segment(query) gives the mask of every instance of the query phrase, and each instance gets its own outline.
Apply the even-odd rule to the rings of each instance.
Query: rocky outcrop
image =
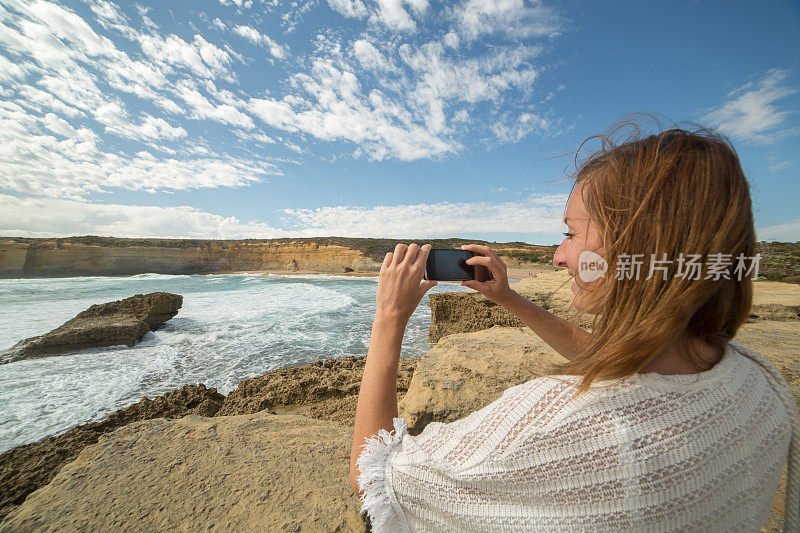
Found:
[[[455,333],[465,333],[483,330],[494,326],[515,327],[526,326],[521,320],[501,306],[474,290],[464,292],[429,294],[431,312],[431,323],[429,331],[429,341],[435,342],[447,335]],[[511,284],[511,288],[525,298],[562,317],[569,318],[576,313],[570,305],[574,296],[570,288],[571,278],[565,269],[555,271],[542,271],[533,276]],[[581,318],[579,324],[583,327],[590,327],[592,318],[588,315]]]
[[[59,327],[45,334],[23,340],[0,354],[0,364],[35,357],[49,356],[86,348],[121,345],[134,346],[135,342],[148,332],[175,316],[182,305],[182,296],[164,292],[156,292],[147,294],[140,294],[113,302],[93,305]]]
[[[3,489],[0,493],[0,520],[24,501],[29,494],[50,482],[63,466],[73,460],[86,447],[97,442],[101,435],[108,433],[133,422],[158,418],[177,418],[190,414],[212,417],[219,409],[225,397],[212,388],[207,388],[203,385],[185,385],[179,389],[171,391],[152,400],[146,397],[137,403],[118,411],[101,421],[79,425],[58,436],[52,436],[36,442],[19,446],[0,454],[0,485]]]
[[[316,420],[303,416],[261,413],[210,418],[192,415],[176,420],[157,419],[131,424],[101,439],[81,452],[75,461],[65,466],[49,484],[33,494],[0,524],[0,532],[57,531],[253,531],[366,531],[366,525],[359,515],[360,504],[349,485],[349,457],[353,429],[332,422]]]
[[[325,245],[303,242],[283,242],[277,243],[241,241],[180,241],[160,240],[157,244],[125,245],[125,239],[116,239],[121,245],[94,245],[60,239],[43,239],[25,243],[7,239],[0,241],[0,278],[55,277],[113,275],[130,275],[142,273],[181,274],[209,273],[233,270],[273,271],[304,270],[331,273],[342,273],[346,267],[361,271],[379,271],[381,265],[357,250],[337,245]]]
[[[499,398],[506,389],[542,375],[552,362],[566,361],[528,328],[507,328],[495,326],[490,329],[478,332],[450,335],[440,340],[426,355],[419,359],[407,392],[398,405],[399,414],[407,420],[409,432],[416,435],[430,422],[451,422],[462,418]]]
[[[277,369],[239,383],[236,389],[229,393],[216,416],[252,413],[267,410],[278,413],[306,414],[315,418],[330,420],[352,426],[355,415],[355,409],[366,357],[348,357],[318,361],[302,365]],[[401,398],[408,388],[418,360],[401,358],[398,364],[397,397]]]
[[[428,339],[434,343],[446,335],[478,331],[496,326],[517,327],[525,326],[517,317],[476,291],[430,294],[431,320]],[[520,295],[563,318],[572,319],[578,312],[570,305],[574,296],[570,287],[572,279],[566,270],[561,269],[557,271],[540,271],[534,276],[523,279],[510,285]],[[755,320],[800,320],[800,285],[769,281],[756,281],[754,298],[750,319]],[[577,323],[586,330],[591,328],[592,315],[586,315]]]

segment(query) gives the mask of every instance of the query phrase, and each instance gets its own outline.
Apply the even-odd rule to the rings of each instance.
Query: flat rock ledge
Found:
[[[359,514],[360,504],[349,485],[349,461],[352,429],[329,421],[316,420],[300,415],[277,415],[261,412],[254,414],[208,418],[192,414],[177,420],[156,419],[133,423],[100,438],[97,443],[86,448],[47,485],[33,494],[0,524],[0,533],[79,531],[207,531],[211,532],[260,531],[367,531],[367,526]]]
[[[213,388],[207,388],[201,384],[184,386],[152,399],[144,397],[139,402],[117,411],[101,421],[78,425],[59,435],[48,437],[39,441],[19,446],[0,454],[0,521],[12,510],[23,503],[28,495],[49,483],[64,465],[74,460],[83,449],[97,442],[101,436],[133,422],[158,418],[177,418],[191,414],[212,417],[219,409],[225,397]]]
[[[147,294],[139,294],[121,300],[92,306],[57,328],[45,334],[23,340],[0,354],[0,364],[31,358],[56,355],[87,348],[121,345],[134,346],[136,341],[148,332],[175,316],[182,305],[182,295],[163,292],[156,292]]]

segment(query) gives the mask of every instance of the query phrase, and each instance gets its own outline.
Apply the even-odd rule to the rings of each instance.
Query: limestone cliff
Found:
[[[180,241],[160,240],[149,245],[124,245],[125,239],[118,239],[123,245],[98,245],[76,242],[65,239],[30,239],[26,242],[3,238],[0,242],[0,278],[57,277],[106,275],[130,275],[142,273],[183,274],[209,273],[232,270],[308,270],[327,273],[342,273],[349,269],[360,271],[378,271],[381,265],[358,250],[338,245],[326,245],[310,242],[202,241]]]

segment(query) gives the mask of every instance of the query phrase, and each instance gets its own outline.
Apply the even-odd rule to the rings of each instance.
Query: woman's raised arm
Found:
[[[366,438],[373,436],[381,430],[392,431],[393,418],[397,416],[397,371],[403,336],[408,321],[424,295],[437,281],[423,280],[426,261],[431,247],[427,244],[421,247],[415,244],[408,246],[399,243],[393,252],[387,253],[380,272],[376,296],[377,306],[357,404],[354,426],[354,436],[351,451],[350,474],[351,485],[355,493],[361,495],[358,484],[359,470],[357,462]]]
[[[476,255],[466,262],[471,265],[481,265],[487,267],[492,273],[493,279],[485,282],[464,281],[460,284],[478,291],[491,300],[503,306],[516,316],[557,352],[564,357],[571,360],[580,352],[580,348],[586,343],[590,335],[587,331],[574,325],[567,320],[552,313],[524,298],[509,287],[506,265],[489,247],[475,244],[462,245],[462,249],[471,251]]]

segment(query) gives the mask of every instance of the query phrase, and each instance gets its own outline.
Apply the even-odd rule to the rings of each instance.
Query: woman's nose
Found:
[[[560,267],[567,268],[566,258],[566,254],[563,249],[566,238],[558,247],[554,254],[553,263],[556,267]]]

